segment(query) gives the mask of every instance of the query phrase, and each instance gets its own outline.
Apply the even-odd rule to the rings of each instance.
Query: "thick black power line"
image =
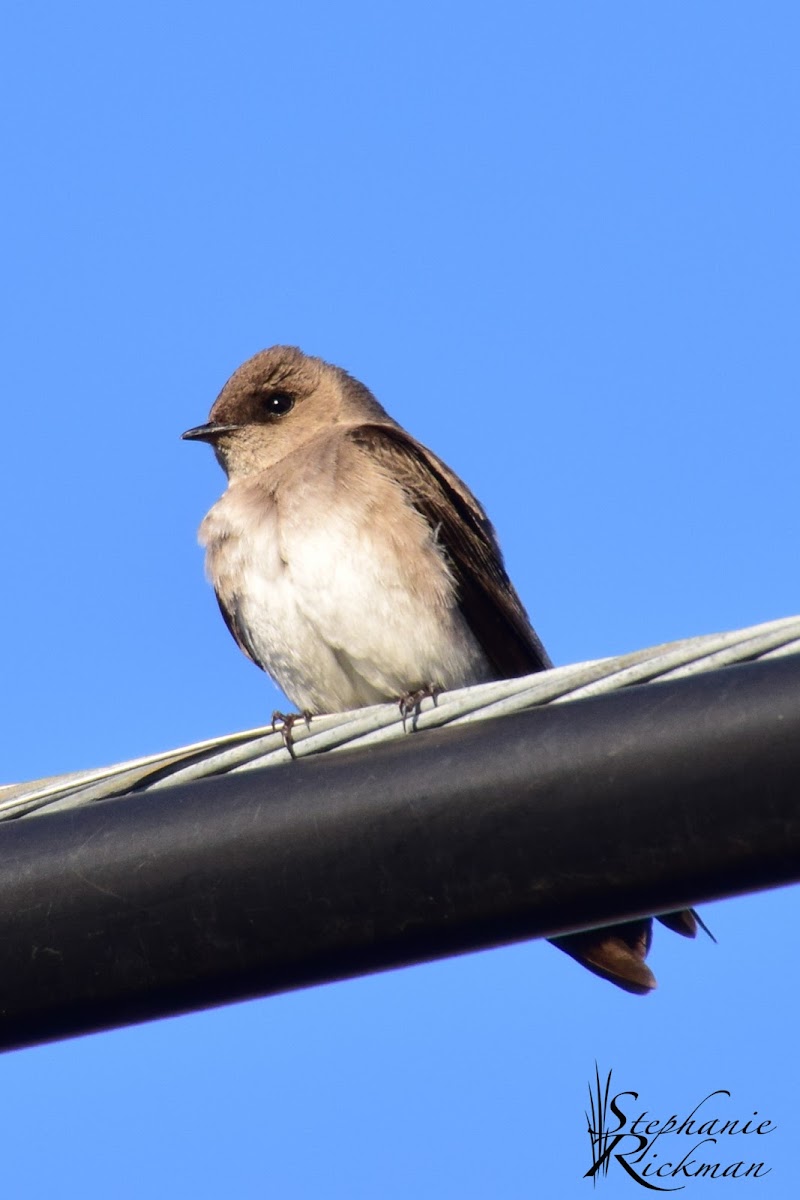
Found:
[[[0,825],[0,1048],[14,1047],[532,937],[555,934],[800,880],[800,656],[789,656],[449,729],[416,734],[395,742],[98,803]]]

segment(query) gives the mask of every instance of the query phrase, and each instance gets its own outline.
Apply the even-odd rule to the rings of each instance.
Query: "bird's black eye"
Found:
[[[263,405],[267,413],[271,415],[283,415],[290,411],[294,405],[294,398],[286,392],[275,392],[265,397],[263,401]]]

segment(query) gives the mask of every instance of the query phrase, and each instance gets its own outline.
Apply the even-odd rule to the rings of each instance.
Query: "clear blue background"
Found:
[[[797,546],[800,10],[796,3],[372,3],[10,3],[2,18],[3,419],[2,778],[11,781],[110,762],[264,722],[281,698],[229,640],[204,577],[194,530],[224,482],[209,450],[180,443],[180,431],[201,421],[230,371],[257,349],[283,340],[342,364],[370,385],[393,414],[465,476],[495,519],[513,576],[554,659],[565,663],[787,615],[799,610]],[[725,1086],[740,1117],[756,1109],[779,1123],[776,1134],[727,1158],[766,1156],[773,1174],[738,1190],[796,1195],[798,894],[786,890],[707,907],[719,944],[685,942],[658,928],[652,960],[662,987],[644,1001],[619,993],[544,944],[530,944],[18,1053],[0,1059],[0,1193],[13,1197],[588,1197],[589,1146],[582,1116],[594,1060],[663,1117]],[[641,1194],[619,1172],[597,1185],[604,1197]]]

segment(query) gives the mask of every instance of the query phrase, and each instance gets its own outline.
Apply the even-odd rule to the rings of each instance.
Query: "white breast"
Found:
[[[207,548],[207,571],[221,601],[244,631],[254,657],[299,709],[314,712],[345,710],[396,698],[432,682],[446,689],[488,678],[488,663],[460,613],[446,563],[428,526],[391,481],[370,478],[370,486],[342,477],[323,458],[314,468],[281,473],[280,478],[248,477],[232,483],[201,525],[200,540]]]

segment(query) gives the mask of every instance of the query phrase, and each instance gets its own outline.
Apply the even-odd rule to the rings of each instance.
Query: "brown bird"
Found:
[[[493,527],[471,491],[439,458],[409,435],[384,410],[369,390],[345,371],[291,347],[275,346],[254,356],[235,371],[213,405],[208,423],[185,432],[183,438],[209,442],[228,477],[228,488],[199,527],[208,573],[228,628],[244,653],[267,672],[302,713],[337,712],[423,693],[530,674],[553,666],[507,574]],[[646,993],[657,985],[645,960],[652,937],[651,917],[551,940],[597,975],[631,992]],[[668,928],[695,937],[698,917],[688,910],[659,917]]]

